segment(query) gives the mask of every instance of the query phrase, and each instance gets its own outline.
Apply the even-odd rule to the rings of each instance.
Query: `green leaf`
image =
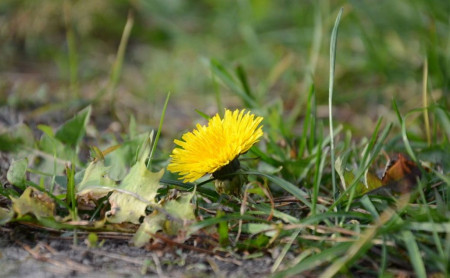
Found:
[[[84,109],[78,113],[71,119],[67,121],[64,125],[59,128],[54,137],[62,142],[69,145],[73,147],[78,145],[85,133],[85,129],[91,114],[91,106],[89,106]]]
[[[24,189],[25,187],[26,177],[26,173],[28,164],[28,160],[26,159],[21,159],[19,160],[13,161],[10,166],[7,173],[7,180],[12,184]]]
[[[75,157],[75,156],[74,152],[60,141],[54,137],[52,137],[46,133],[44,133],[41,138],[39,144],[39,148],[43,151],[51,155],[52,156],[57,154],[57,158],[69,160],[73,157]]]
[[[91,189],[97,187],[109,187],[113,188],[117,187],[114,181],[108,175],[109,167],[104,166],[104,161],[98,160],[90,163],[86,169],[85,169],[83,178],[80,183],[76,185],[76,190],[80,195],[87,189]]]
[[[72,162],[78,165],[78,158],[76,154],[74,149],[68,147],[56,138],[52,137],[48,134],[44,133],[41,138],[39,142],[39,149],[48,155],[43,154],[39,156],[43,159],[35,169],[46,173],[52,173],[52,175],[56,175],[61,173],[64,169],[66,162]]]
[[[23,142],[22,138],[17,137],[12,135],[13,134],[6,133],[4,134],[0,134],[0,151],[1,151],[7,152],[16,151]]]
[[[54,133],[53,129],[52,127],[47,125],[41,125],[43,124],[39,125],[36,127],[44,133],[44,134],[48,135],[48,136],[53,138],[55,136]]]
[[[76,205],[75,184],[75,177],[74,179],[75,171],[75,166],[73,165],[70,167],[66,167],[67,183],[66,202],[67,206],[70,207],[71,205],[72,213],[74,213],[74,215],[77,208]]]
[[[15,126],[8,128],[4,134],[2,128],[0,128],[0,151],[17,151],[23,149],[24,146],[29,146],[31,147],[34,143],[34,138],[32,130],[28,126],[24,124],[19,124]]]
[[[120,147],[111,153],[105,156],[105,165],[110,166],[109,173],[110,178],[117,180],[121,180],[125,177],[127,173],[127,169],[131,166],[136,162],[136,155],[141,144],[143,142],[148,138],[148,134],[144,134],[134,135],[132,139],[124,141],[120,146]]]
[[[242,250],[243,249],[247,250],[251,249],[255,250],[253,249],[259,250],[257,249],[265,248],[270,241],[270,237],[269,237],[264,234],[260,234],[255,237],[251,237],[245,240],[244,241],[242,244],[238,244],[238,248]]]

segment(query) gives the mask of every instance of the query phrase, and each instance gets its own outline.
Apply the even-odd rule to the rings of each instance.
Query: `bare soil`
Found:
[[[100,247],[88,247],[85,240],[86,234],[81,233],[78,237],[78,243],[74,245],[73,233],[57,234],[28,226],[15,223],[0,227],[0,277],[31,277],[36,278],[59,277],[264,277],[269,275],[273,260],[269,255],[263,255],[259,258],[245,259],[236,255],[233,259],[232,257],[204,254],[191,250],[185,250],[181,248],[164,248],[160,250],[148,250],[131,246],[127,238],[119,238],[115,239],[109,236]]]

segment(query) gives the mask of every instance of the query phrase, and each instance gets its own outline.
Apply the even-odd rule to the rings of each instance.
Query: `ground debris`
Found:
[[[137,248],[129,244],[131,236],[123,235],[119,233],[98,233],[105,243],[96,248],[90,248],[84,243],[84,239],[87,235],[81,231],[78,235],[78,244],[74,245],[73,234],[62,234],[58,232],[38,230],[21,224],[10,224],[0,227],[0,266],[2,270],[0,277],[31,277],[35,278],[60,277],[115,277],[205,277],[213,276],[220,277],[251,277],[255,276],[264,277],[269,275],[274,260],[268,255],[253,259],[240,259],[211,252],[200,252],[192,245],[188,248],[190,242],[183,244],[185,248],[175,245],[163,244],[159,250],[151,248]]]

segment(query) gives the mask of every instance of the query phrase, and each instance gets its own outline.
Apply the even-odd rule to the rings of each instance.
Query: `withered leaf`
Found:
[[[133,242],[135,246],[140,247],[144,246],[152,237],[152,235],[159,231],[163,231],[169,235],[176,235],[184,232],[184,234],[188,233],[187,225],[195,219],[194,209],[191,200],[195,193],[196,192],[190,193],[183,193],[177,198],[169,200],[165,200],[162,204],[161,210],[156,210],[151,214],[145,217],[143,222],[136,233],[133,238]]]
[[[55,204],[53,200],[47,194],[40,191],[32,187],[28,187],[19,198],[11,197],[12,203],[12,207],[19,217],[29,214],[35,215],[38,220],[45,217],[54,217],[55,208]]]
[[[398,194],[410,192],[417,184],[417,179],[421,179],[421,173],[420,169],[416,163],[408,159],[402,154],[398,154],[396,159],[391,162],[386,169],[386,171],[381,180],[383,186],[377,189],[371,191],[367,194],[384,194],[388,193],[393,194]]]

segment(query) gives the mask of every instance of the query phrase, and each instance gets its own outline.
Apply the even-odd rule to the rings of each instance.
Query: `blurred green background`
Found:
[[[295,107],[302,109],[311,83],[315,83],[319,117],[327,117],[330,33],[339,8],[344,7],[338,38],[334,103],[337,121],[348,124],[358,134],[370,134],[377,119],[382,115],[395,121],[395,114],[391,108],[391,99],[396,98],[402,113],[422,106],[422,89],[424,60],[428,58],[430,102],[444,102],[447,106],[449,93],[450,45],[449,29],[450,2],[422,0],[400,1],[325,1],[213,0],[184,1],[180,0],[119,0],[111,1],[1,0],[0,5],[0,104],[31,112],[40,106],[57,103],[68,103],[77,99],[91,100],[107,87],[127,18],[130,13],[134,20],[118,82],[114,88],[116,116],[119,122],[128,122],[130,113],[134,115],[140,124],[154,126],[158,124],[165,96],[170,90],[172,94],[163,131],[173,137],[193,127],[196,120],[200,118],[195,109],[211,114],[217,111],[216,93],[220,91],[221,99],[226,107],[242,107],[242,101],[226,87],[217,84],[218,80],[212,77],[209,61],[214,58],[232,73],[239,65],[246,71],[250,87],[260,100],[262,106],[281,101],[286,114]],[[111,94],[104,94],[94,107],[94,113],[109,109]],[[45,109],[31,115],[45,115]],[[69,111],[59,106],[60,111]]]

